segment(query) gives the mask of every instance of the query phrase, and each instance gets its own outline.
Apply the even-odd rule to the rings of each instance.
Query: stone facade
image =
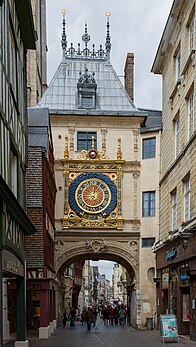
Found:
[[[155,271],[155,258],[151,249],[152,243],[158,235],[159,199],[159,182],[160,134],[161,124],[159,114],[137,109],[116,75],[110,62],[110,39],[108,29],[107,34],[106,52],[101,49],[92,52],[87,48],[89,39],[86,25],[83,39],[85,46],[84,50],[79,51],[73,47],[67,48],[65,25],[64,19],[62,41],[63,58],[50,85],[36,107],[49,107],[54,148],[57,195],[55,211],[55,256],[56,272],[60,275],[68,265],[79,260],[102,259],[115,261],[121,264],[127,271],[129,275],[128,290],[128,298],[131,315],[130,323],[136,327],[143,328],[146,322],[146,318],[153,315],[155,311],[153,275]],[[99,204],[92,209],[87,203],[85,214],[81,211],[83,204],[82,199],[76,197],[78,193],[76,183],[81,186],[82,177],[90,177],[94,180],[105,180],[100,184],[103,188],[102,197],[109,195],[110,206],[104,199],[102,210],[106,215],[95,211],[99,208]],[[156,148],[152,156],[143,158],[143,152],[144,140],[152,140]],[[79,135],[92,133],[96,136],[89,139],[90,145],[79,148]],[[145,204],[143,196],[147,196],[147,215],[142,212]],[[109,206],[106,214],[104,204],[112,207],[113,211]],[[110,24],[107,20],[107,29]],[[153,198],[149,199],[152,194]]]
[[[177,314],[180,334],[190,334],[192,339],[196,339],[195,318],[192,302],[195,296],[195,255],[193,249],[195,242],[196,218],[196,206],[195,202],[196,194],[196,154],[195,89],[195,49],[196,45],[195,24],[195,1],[174,1],[153,66],[152,71],[163,75],[163,126],[161,152],[160,202],[160,232],[159,239],[155,245],[155,249],[157,256],[157,264],[158,310],[159,314],[168,312]],[[190,246],[186,244],[191,236]],[[184,316],[187,310],[187,317]]]
[[[47,86],[47,55],[46,32],[46,0],[31,0],[36,37],[36,50],[28,50],[27,53],[27,102],[29,107],[36,105],[45,90]]]

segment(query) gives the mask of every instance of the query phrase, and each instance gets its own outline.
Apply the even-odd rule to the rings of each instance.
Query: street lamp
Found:
[[[180,236],[183,248],[186,249],[188,245],[189,239],[191,238],[192,234],[191,232],[185,232],[180,235]]]

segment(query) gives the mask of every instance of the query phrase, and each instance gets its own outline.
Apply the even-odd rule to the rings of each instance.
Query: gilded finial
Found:
[[[66,11],[64,8],[62,11],[63,19],[62,26],[63,24],[62,38],[61,42],[63,54],[63,59],[65,59],[67,50],[67,37],[65,28],[66,24],[65,19]]]
[[[117,160],[122,160],[122,156],[121,145],[121,138],[118,138],[118,142],[117,155]]]
[[[91,146],[93,150],[95,146],[94,147],[94,143],[95,139],[93,135],[92,138],[92,145]]]
[[[108,62],[110,61],[110,57],[111,45],[110,28],[109,18],[111,14],[110,13],[108,10],[105,15],[106,15],[107,19],[107,29],[106,40],[105,45],[107,57]]]
[[[65,160],[69,159],[68,143],[68,136],[65,136],[65,143],[64,158]]]

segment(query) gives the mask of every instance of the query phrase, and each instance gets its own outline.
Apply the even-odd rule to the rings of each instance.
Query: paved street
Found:
[[[29,339],[29,343],[30,347],[149,347],[158,347],[163,346],[159,331],[153,330],[138,331],[131,327],[127,326],[104,326],[102,321],[98,320],[96,328],[92,327],[90,332],[86,330],[86,326],[81,326],[81,322],[76,322],[76,326],[75,329],[71,329],[68,324],[64,329],[59,327],[54,334],[47,340],[41,340],[32,336]],[[196,342],[190,341],[180,337],[179,344],[172,342],[166,342],[164,343],[170,347],[176,347],[177,345],[180,347],[191,347],[196,346]],[[10,341],[3,346],[5,347],[14,347],[14,341]]]

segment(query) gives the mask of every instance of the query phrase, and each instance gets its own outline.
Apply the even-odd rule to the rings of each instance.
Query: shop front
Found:
[[[25,253],[25,235],[30,234],[35,232],[35,228],[28,218],[25,212],[13,194],[0,176],[0,279],[0,314],[3,319],[1,319],[0,330],[0,344],[3,345],[3,340],[8,339],[11,332],[16,331],[17,346],[28,346],[28,342],[26,339],[26,298]],[[8,288],[9,284],[14,278],[15,288],[13,288],[12,296],[8,296]]]
[[[167,242],[160,248],[156,250],[157,274],[155,281],[157,285],[157,310],[158,318],[162,314],[175,314],[177,319],[179,335],[190,335],[191,339],[196,340],[196,306],[195,302],[196,294],[196,257],[195,250],[196,244],[194,235],[190,235],[190,240],[185,247],[180,236],[174,240]]]

